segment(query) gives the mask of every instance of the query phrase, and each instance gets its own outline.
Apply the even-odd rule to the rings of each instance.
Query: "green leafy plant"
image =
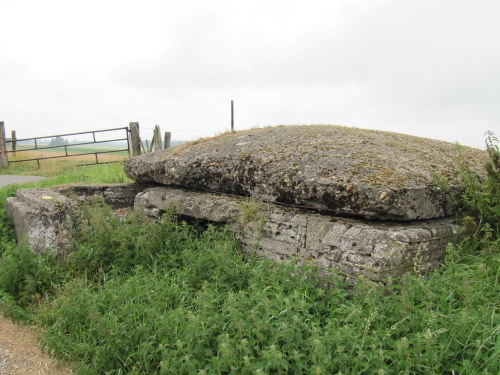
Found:
[[[486,143],[489,160],[485,166],[487,174],[485,180],[481,180],[481,178],[469,168],[462,158],[460,158],[460,176],[463,188],[462,201],[465,209],[469,214],[477,219],[477,233],[487,233],[492,230],[498,234],[500,227],[500,151],[498,145],[498,140],[493,133],[488,132],[486,136]]]
[[[44,253],[37,255],[24,246],[17,247],[13,244],[5,250],[0,259],[0,290],[14,298],[17,303],[21,306],[28,306],[29,304],[38,302],[47,295],[53,293],[55,286],[61,283],[64,276],[62,270],[55,257],[49,253]]]

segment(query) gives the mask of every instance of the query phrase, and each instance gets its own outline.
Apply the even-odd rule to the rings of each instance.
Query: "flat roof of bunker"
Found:
[[[453,201],[439,186],[437,182],[440,178],[446,179],[452,188],[459,185],[459,159],[477,173],[482,175],[487,156],[485,151],[435,140],[394,133],[337,126],[311,126],[271,127],[224,134],[216,137],[204,139],[171,149],[136,157],[126,162],[125,169],[128,176],[138,182],[151,182],[190,189],[250,196],[260,199],[321,209],[334,214],[344,214],[376,219],[397,220],[414,220],[447,216],[454,213]]]

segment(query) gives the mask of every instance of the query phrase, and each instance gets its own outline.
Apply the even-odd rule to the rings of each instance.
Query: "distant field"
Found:
[[[18,151],[14,157],[13,153],[9,155],[9,161],[13,161],[26,159],[43,158],[47,158],[61,156],[65,156],[66,154],[64,150],[54,149],[49,150],[23,151]],[[85,148],[76,148],[70,151],[68,150],[69,159],[74,160],[95,160],[95,154],[83,155],[79,155],[77,154],[106,151],[110,151],[109,149]],[[102,154],[98,154],[98,159],[104,161],[109,161],[122,160],[128,156],[128,152],[124,151],[120,152],[113,152]],[[56,158],[51,160],[57,160]],[[70,156],[75,155],[77,156]]]
[[[99,161],[111,161],[122,160],[128,156],[128,151],[117,151],[120,150],[124,150],[125,148],[108,147],[84,145],[82,146],[72,146],[68,145],[67,148],[68,155],[77,155],[79,156],[73,156],[68,159],[82,161],[95,160],[95,155],[78,155],[78,154],[101,152],[110,152],[105,154],[99,154],[98,157]],[[17,160],[39,158],[62,156],[66,156],[66,151],[64,146],[49,148],[42,148],[38,150],[23,151],[26,149],[32,149],[34,145],[23,145],[18,147],[15,156],[11,152],[9,155],[9,160],[13,161]]]
[[[68,154],[98,152],[109,151],[122,150],[126,149],[126,146],[120,147],[93,146],[89,145],[75,146],[67,145]],[[17,147],[17,154],[21,155],[28,152],[57,153],[65,153],[65,146],[60,146],[52,148],[43,148],[47,145],[41,145],[39,150],[24,151],[22,150],[30,149],[34,148],[34,145],[23,145]],[[126,151],[123,152],[126,153]]]
[[[49,175],[57,174],[66,169],[78,165],[96,163],[96,154],[80,155],[77,154],[96,152],[107,151],[113,150],[109,148],[87,147],[76,147],[68,148],[68,157],[64,157],[56,158],[59,156],[65,156],[64,146],[59,148],[27,151],[18,150],[15,156],[11,153],[9,155],[9,168],[0,170],[0,174],[24,174]],[[99,163],[119,162],[128,158],[129,154],[125,151],[98,154],[97,159]],[[40,170],[36,160],[21,162],[15,162],[27,159],[35,159],[37,158],[51,158],[40,160]]]

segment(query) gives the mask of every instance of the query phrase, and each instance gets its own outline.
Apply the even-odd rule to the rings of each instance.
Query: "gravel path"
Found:
[[[70,369],[65,368],[59,364],[45,353],[42,352],[37,341],[36,331],[29,327],[16,325],[9,320],[0,316],[0,375],[69,375],[72,373]]]
[[[31,182],[37,182],[44,179],[44,177],[35,176],[31,176],[9,175],[0,175],[0,186],[3,186],[11,184],[23,184]]]

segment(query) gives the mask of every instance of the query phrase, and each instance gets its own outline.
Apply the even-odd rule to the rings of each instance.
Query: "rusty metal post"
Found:
[[[16,131],[14,130],[12,130],[11,135],[11,148],[12,154],[15,158],[16,155],[17,145]]]

